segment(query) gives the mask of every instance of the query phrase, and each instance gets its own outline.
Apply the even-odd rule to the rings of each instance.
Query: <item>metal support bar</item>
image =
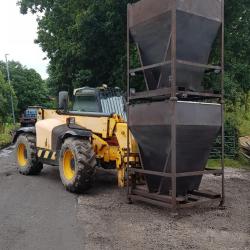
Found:
[[[154,97],[161,96],[167,96],[171,95],[171,89],[169,88],[161,88],[163,89],[158,89],[147,91],[140,92],[133,94],[130,98],[130,100],[134,100],[138,99]]]
[[[171,64],[171,61],[167,61],[159,63],[158,63],[146,66],[138,67],[140,68],[130,69],[129,72],[131,74],[138,72],[143,71],[145,71],[146,70],[155,68],[170,64]]]
[[[170,34],[168,42],[166,48],[163,59],[165,62],[167,59],[168,51],[171,43],[172,35],[173,34]],[[159,88],[162,77],[162,70],[158,81],[157,88]]]
[[[164,207],[168,208],[172,208],[172,207],[171,203],[164,202],[152,199],[153,198],[147,198],[142,196],[136,195],[129,195],[129,197],[130,199],[140,201],[149,203],[155,205]]]
[[[198,171],[192,172],[176,173],[176,178],[192,176],[207,175],[211,174],[215,174],[217,175],[222,174],[222,170],[220,169],[218,170],[210,170]],[[170,178],[172,177],[172,173],[168,173],[153,171],[141,169],[134,168],[130,168],[131,173],[139,173],[151,175],[156,176],[158,176]]]
[[[171,96],[170,100],[172,103],[172,107],[171,128],[171,171],[172,177],[171,175],[172,207],[172,212],[175,214],[177,206],[176,208],[177,203],[176,198],[177,194],[176,175],[176,106],[177,102],[176,93],[176,57],[177,59],[176,50],[176,38],[177,40],[176,33],[176,0],[172,0],[171,21],[171,35],[172,33],[171,40],[171,88]]]
[[[181,64],[187,65],[189,66],[198,67],[206,69],[222,70],[222,68],[221,66],[201,64],[187,61],[181,60],[176,60],[176,63]],[[130,74],[138,72],[156,68],[170,64],[171,64],[171,61],[167,60],[169,61],[163,61],[163,62],[150,65],[139,67],[134,69],[130,69],[129,72]]]
[[[140,49],[138,43],[136,43],[136,46],[139,57],[140,63],[143,68],[143,63]],[[144,80],[145,81],[147,90],[149,90],[148,82],[147,79],[146,75],[145,70],[143,70]]]
[[[222,111],[221,113],[222,127],[221,131],[222,135],[222,148],[221,159],[222,179],[222,189],[221,191],[222,193],[221,204],[219,205],[223,206],[225,202],[225,173],[224,175],[225,169],[224,163],[225,153],[225,136],[224,117],[224,91],[225,93],[224,86],[224,43],[224,34],[225,30],[224,25],[225,20],[224,15],[224,0],[222,0],[221,3],[222,7],[221,5],[222,14],[221,12],[222,18],[221,38],[221,65],[222,69],[221,78],[221,91],[222,95],[221,106]]]
[[[167,177],[171,178],[172,174],[170,173],[166,173],[153,171],[141,169],[134,168],[130,168],[130,171],[133,173],[139,173],[151,175],[156,176]]]
[[[202,97],[217,98],[222,98],[222,96],[223,95],[219,94],[200,92],[184,91],[177,91],[177,95],[180,95],[178,94],[182,95],[193,96]]]
[[[177,197],[178,202],[176,204],[176,208],[187,208],[199,205],[205,204],[209,202],[213,203],[218,201],[221,199],[219,194],[218,196],[210,198],[203,196],[201,196],[206,194],[202,194],[202,195],[199,195],[193,196],[197,199],[193,199],[192,197],[185,199],[182,198],[184,197]],[[155,197],[155,196],[151,194],[147,194],[147,197],[139,192],[138,191],[138,195],[134,194],[129,195],[129,197],[130,199],[144,202],[159,206],[160,206],[168,208],[172,208],[171,199],[171,195],[170,198],[170,203],[168,199],[166,199],[159,197]],[[162,195],[158,195],[156,196],[160,196]]]
[[[151,193],[143,191],[136,189],[135,188],[132,192],[132,194],[143,196],[149,198],[153,198],[153,199],[165,202],[171,203],[172,199],[172,197],[167,195],[162,195],[154,193]],[[177,203],[181,203],[186,201],[186,198],[182,196],[176,198],[177,202]]]
[[[130,122],[129,115],[129,107],[130,89],[130,76],[129,72],[130,66],[130,32],[129,28],[130,6],[132,5],[128,4],[127,7],[127,162],[126,166],[127,178],[127,195],[129,203],[130,201],[130,200],[128,196],[130,192],[130,175],[129,171],[130,163],[129,165],[130,151],[130,141],[129,132],[130,134],[129,127],[129,120]]]
[[[130,100],[134,100],[148,98],[154,97],[165,96],[168,98],[171,96],[171,88],[160,88],[162,89],[157,89],[148,91],[144,91],[136,93],[131,96],[130,95]],[[180,90],[176,89],[176,95],[177,97],[181,97],[186,96],[186,97],[190,96],[194,97],[213,98],[222,98],[222,95],[220,94],[209,93],[201,92],[183,91],[178,91]]]
[[[194,205],[196,206],[206,204],[209,202],[213,203],[218,201],[218,203],[221,198],[210,199],[208,198],[203,198],[205,199],[200,199],[196,201],[191,201],[187,203],[181,204],[178,205],[178,208],[189,208],[194,206]]]
[[[221,66],[209,65],[208,63],[207,65],[205,64],[196,63],[188,61],[181,60],[177,60],[178,65],[179,64],[182,64],[190,66],[204,68],[204,69],[208,69],[221,70],[222,68]]]
[[[214,174],[218,175],[222,174],[222,171],[220,170],[206,170],[202,171],[190,172],[181,173],[177,173],[176,176],[177,178],[182,177],[194,176],[205,175]]]
[[[192,191],[191,194],[198,196],[207,198],[212,199],[221,198],[221,195],[220,194],[216,194],[209,191],[205,192],[199,191]]]

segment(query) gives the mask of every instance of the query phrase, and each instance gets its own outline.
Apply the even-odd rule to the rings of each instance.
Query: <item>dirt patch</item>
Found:
[[[220,210],[214,205],[205,205],[192,209],[182,210],[177,218],[171,217],[169,210],[142,203],[135,203],[131,205],[126,203],[125,190],[117,189],[114,177],[106,174],[98,174],[97,185],[89,194],[78,197],[78,218],[84,226],[87,239],[86,244],[86,249],[238,249],[249,249],[250,243],[250,172],[231,169],[226,169],[226,210]],[[206,176],[203,180],[203,188],[214,190],[220,188],[220,177]]]

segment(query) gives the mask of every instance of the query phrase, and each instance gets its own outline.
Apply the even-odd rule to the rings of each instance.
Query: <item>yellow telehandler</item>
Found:
[[[93,183],[96,167],[102,167],[108,169],[116,169],[118,178],[118,187],[124,187],[125,183],[125,174],[127,158],[127,128],[125,106],[125,102],[120,90],[116,88],[112,89],[106,87],[94,88],[85,87],[74,90],[74,99],[72,111],[68,111],[68,92],[59,92],[59,105],[57,110],[47,109],[36,107],[37,111],[37,121],[35,125],[27,126],[17,130],[12,141],[16,144],[16,155],[19,172],[24,175],[30,175],[39,174],[43,167],[43,164],[55,165],[59,165],[60,177],[66,189],[72,192],[83,192],[91,187]],[[138,146],[130,133],[130,155],[129,160],[131,165],[135,165],[139,163]]]

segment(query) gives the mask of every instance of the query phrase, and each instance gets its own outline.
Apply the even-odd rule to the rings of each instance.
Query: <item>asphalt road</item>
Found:
[[[56,167],[45,167],[40,176],[34,176],[28,177],[20,175],[17,171],[14,157],[11,149],[0,151],[0,249],[3,250],[39,250],[47,249],[49,250],[84,249],[84,244],[85,234],[84,229],[77,220],[77,200],[75,195],[66,192],[60,181],[59,173]]]
[[[79,196],[66,192],[60,180],[58,169],[46,165],[40,176],[22,176],[17,171],[12,148],[0,152],[0,250],[80,250],[84,249],[91,250],[106,250],[127,249],[131,250],[164,249],[200,249],[204,250],[217,249],[250,250],[250,172],[227,168],[226,173],[226,210],[219,210],[217,205],[206,205],[193,209],[182,210],[176,218],[171,217],[168,210],[140,203],[130,205],[126,203],[125,189],[117,189],[115,176],[105,173],[98,173],[95,187],[87,194]],[[204,189],[220,190],[220,177],[207,176],[203,178],[202,185]]]

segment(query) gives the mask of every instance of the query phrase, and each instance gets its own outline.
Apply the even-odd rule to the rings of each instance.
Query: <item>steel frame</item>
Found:
[[[171,60],[151,65],[143,66],[140,53],[140,50],[137,44],[137,49],[140,59],[141,67],[134,69],[130,69],[130,45],[131,44],[129,23],[130,17],[129,9],[130,5],[129,3],[127,7],[127,105],[128,133],[129,135],[129,124],[130,126],[129,111],[130,105],[132,100],[163,96],[170,100],[172,104],[173,115],[171,121],[171,173],[151,171],[131,167],[129,164],[130,150],[129,152],[130,139],[128,135],[127,139],[127,179],[127,193],[128,201],[138,200],[165,207],[171,208],[173,213],[176,213],[178,208],[192,207],[192,206],[213,201],[220,201],[220,206],[224,206],[225,200],[225,188],[224,159],[224,84],[224,0],[221,1],[222,6],[221,11],[222,20],[221,35],[221,66],[205,65],[187,61],[177,60],[176,55],[176,0],[171,0],[172,4],[171,33],[170,43],[171,47]],[[221,148],[222,152],[221,157],[221,165],[219,170],[213,170],[207,169],[203,171],[180,173],[176,173],[176,106],[178,99],[181,95],[194,96],[201,98],[211,98],[218,99],[218,101],[221,105],[221,113],[222,119],[221,130],[222,144]],[[177,63],[209,69],[221,70],[221,94],[181,91],[176,88],[176,67]],[[130,89],[130,75],[137,72],[143,72],[145,80],[145,70],[163,66],[171,63],[171,87],[169,88],[158,89],[150,91],[147,86],[147,91],[141,92],[131,96]],[[209,192],[195,191],[189,194],[188,197],[177,197],[176,192],[176,178],[187,176],[208,175],[206,174],[221,175],[221,191],[219,194]],[[146,190],[140,190],[136,183],[135,177],[138,173],[143,174],[159,176],[171,178],[172,188],[172,192],[170,196],[154,193],[150,193]],[[148,86],[147,81],[144,83]]]

